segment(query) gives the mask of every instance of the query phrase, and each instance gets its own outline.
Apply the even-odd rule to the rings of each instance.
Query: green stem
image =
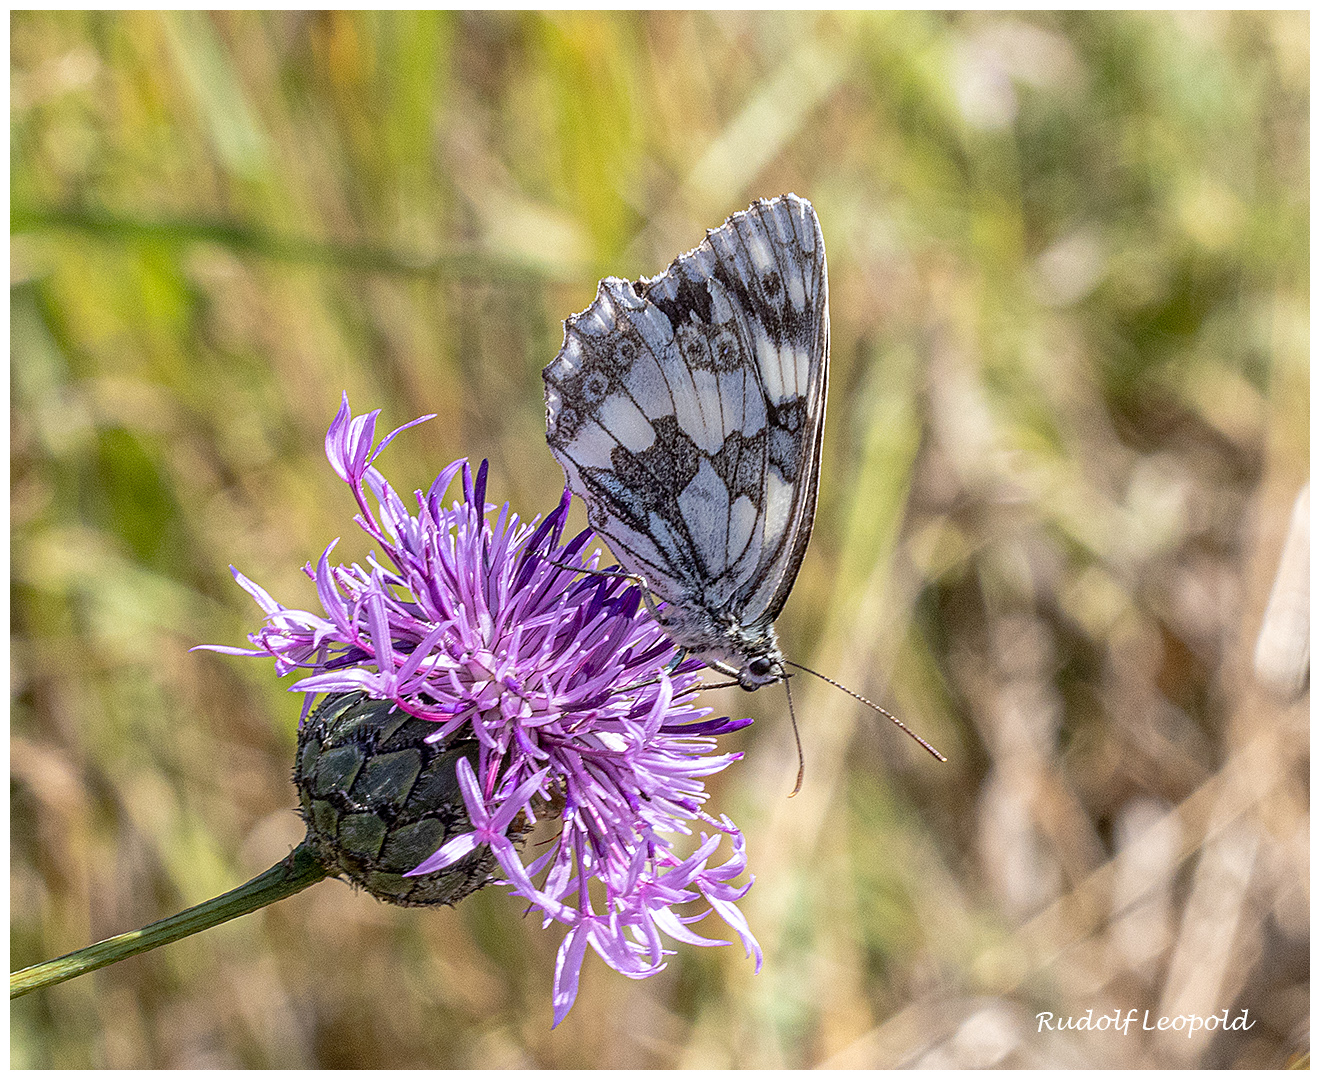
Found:
[[[257,877],[229,892],[138,930],[116,936],[58,958],[22,969],[11,975],[11,999],[40,988],[53,985],[210,928],[290,896],[327,877],[330,872],[316,857],[304,841],[286,858]]]

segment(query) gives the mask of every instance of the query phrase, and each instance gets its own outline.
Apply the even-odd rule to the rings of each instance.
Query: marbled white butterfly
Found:
[[[643,582],[646,604],[675,644],[750,690],[788,677],[773,624],[787,600],[810,538],[816,502],[828,379],[829,329],[825,249],[818,219],[810,202],[789,193],[739,211],[656,277],[631,282],[611,277],[600,282],[594,304],[566,321],[563,348],[544,370],[548,442],[574,493],[584,500],[592,527],[606,538],[620,565]]]
[[[673,642],[750,689],[784,678],[784,661],[772,625],[788,597],[810,537],[815,507],[828,373],[828,319],[825,250],[817,217],[808,201],[789,194],[735,214],[657,277],[634,282],[605,278],[591,307],[566,321],[564,347],[546,370],[547,438],[575,493],[585,500],[591,525],[607,538],[618,561],[667,603],[657,616]]]

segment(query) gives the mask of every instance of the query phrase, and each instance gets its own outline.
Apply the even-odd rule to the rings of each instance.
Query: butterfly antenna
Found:
[[[794,797],[801,789],[804,777],[805,764],[802,745],[794,711],[787,672],[783,680],[787,697],[791,723],[796,745],[799,762],[799,767],[795,786],[788,798]]]
[[[784,661],[792,666],[802,671],[815,676],[832,685],[886,717],[939,761],[946,762],[947,758],[929,743],[887,710],[853,691],[831,678],[793,661]]]

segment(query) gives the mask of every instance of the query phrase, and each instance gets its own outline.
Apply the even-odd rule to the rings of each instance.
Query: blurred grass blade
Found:
[[[241,224],[197,218],[154,221],[80,209],[15,208],[11,210],[11,234],[51,229],[72,230],[120,242],[149,242],[179,245],[207,242],[274,260],[398,274],[515,282],[544,283],[549,277],[543,265],[477,253],[449,254],[414,260],[399,252],[369,244],[348,244],[279,236]]]
[[[235,73],[216,34],[209,13],[197,10],[162,12],[167,38],[202,114],[219,158],[231,172],[251,179],[262,172],[269,158],[266,141]]]
[[[698,206],[723,207],[766,166],[799,131],[811,111],[817,107],[841,81],[846,68],[845,61],[808,37],[758,89],[741,111],[710,146],[692,170],[687,181],[688,194]]]

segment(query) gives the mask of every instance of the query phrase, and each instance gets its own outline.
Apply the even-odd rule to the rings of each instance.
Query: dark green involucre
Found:
[[[403,876],[453,837],[472,830],[455,774],[456,761],[465,753],[475,766],[477,744],[470,740],[436,745],[425,740],[437,730],[434,723],[413,718],[387,701],[373,700],[358,693],[328,697],[301,727],[294,776],[310,847],[330,870],[383,901],[406,906],[453,904],[488,883],[497,863],[485,847],[441,871],[416,877]]]

